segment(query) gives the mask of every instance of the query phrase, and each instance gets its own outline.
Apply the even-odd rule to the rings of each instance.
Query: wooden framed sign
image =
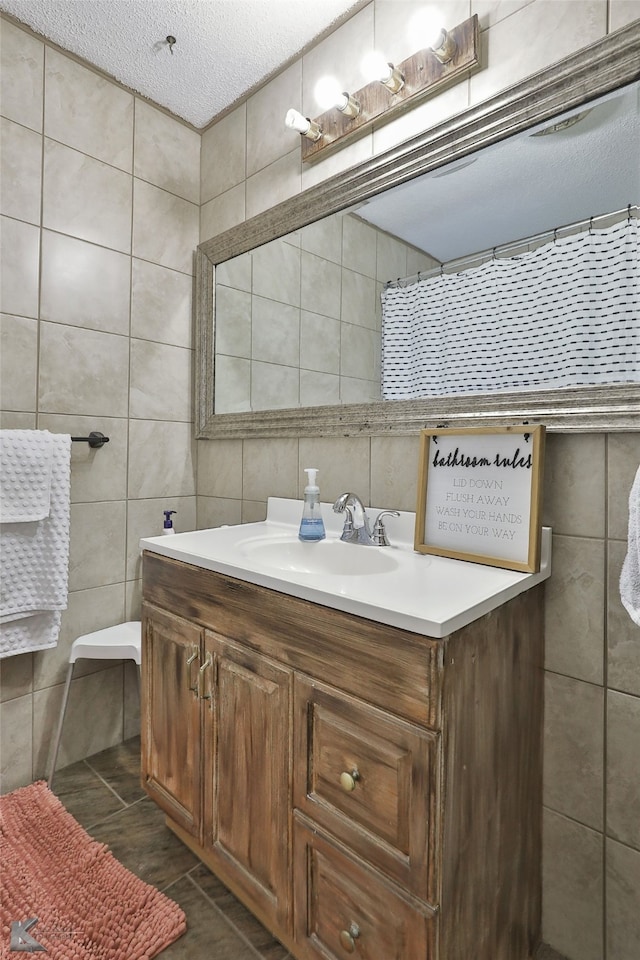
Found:
[[[526,572],[538,572],[540,564],[542,476],[544,458],[545,426],[516,426],[458,429],[426,429],[421,431],[415,537],[414,546],[418,552],[456,558]]]

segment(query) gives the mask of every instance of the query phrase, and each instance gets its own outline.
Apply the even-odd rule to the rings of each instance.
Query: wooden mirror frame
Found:
[[[293,197],[199,245],[196,255],[195,297],[196,347],[196,437],[200,439],[415,434],[427,426],[484,426],[543,422],[551,432],[597,432],[637,430],[640,423],[640,384],[612,385],[392,401],[219,414],[214,413],[214,281],[216,265],[447,163],[463,157],[632,82],[640,78],[640,20],[403,143]]]

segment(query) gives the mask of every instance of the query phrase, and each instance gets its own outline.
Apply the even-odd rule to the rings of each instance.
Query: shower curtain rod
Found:
[[[600,221],[612,218],[618,218],[613,222],[618,222],[624,218],[637,218],[639,209],[638,205],[629,204],[625,207],[616,211],[591,217],[551,229],[526,237],[457,258],[443,262],[434,267],[403,278],[387,281],[384,285],[384,289],[407,286],[415,282],[442,274],[446,269],[450,272],[456,272],[450,268],[462,267],[480,260],[495,258],[497,251],[516,247],[520,245],[546,237],[556,237],[560,232],[587,225],[591,228]]]

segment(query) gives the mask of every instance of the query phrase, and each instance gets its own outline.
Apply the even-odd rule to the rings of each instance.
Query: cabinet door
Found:
[[[210,855],[208,861],[268,926],[288,929],[290,914],[290,709],[292,678],[291,670],[208,630],[205,635],[205,652],[213,658],[214,672],[209,705],[205,713],[204,817],[205,827],[205,847]]]
[[[202,631],[191,623],[144,604],[143,608],[141,710],[142,782],[147,792],[170,817],[196,838],[200,836],[201,818],[201,755],[200,704],[197,687]]]

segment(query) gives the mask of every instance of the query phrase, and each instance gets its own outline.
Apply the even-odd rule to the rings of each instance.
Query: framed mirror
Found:
[[[585,114],[597,101],[610,99],[625,88],[627,103],[635,104],[637,132],[638,86],[640,75],[640,30],[636,23],[394,148],[304,192],[199,246],[196,265],[196,431],[198,438],[358,435],[414,433],[427,426],[489,426],[494,423],[544,422],[550,430],[575,431],[637,429],[640,410],[640,384],[632,382],[553,388],[491,391],[388,400],[378,399],[372,380],[368,395],[359,396],[346,381],[339,391],[345,402],[263,409],[267,402],[263,396],[252,409],[241,393],[236,412],[221,412],[235,409],[219,386],[216,410],[216,334],[222,343],[224,329],[216,330],[216,313],[230,290],[242,288],[229,282],[233,266],[241,265],[245,255],[262,257],[278,238],[301,251],[300,235],[313,237],[331,217],[376,230],[388,237],[392,230],[385,218],[385,207],[398,207],[389,190],[410,190],[419,180],[440,178],[452,169],[461,170],[471,185],[478,159],[498,150],[504,141],[552,127],[569,114]],[[434,218],[447,236],[462,217],[455,209],[450,223]],[[638,204],[640,168],[630,197],[626,188],[624,204]],[[405,262],[424,270],[430,263],[408,255]],[[494,233],[491,246],[518,238]],[[529,237],[537,231],[528,227],[519,230],[519,238]],[[216,295],[216,267],[223,282]],[[250,364],[249,348],[245,344],[243,359]],[[381,277],[375,277],[377,297],[381,288]],[[380,319],[362,324],[373,330]],[[415,252],[418,245],[412,237],[409,244]],[[262,320],[268,330],[268,308]],[[552,221],[544,229],[562,225]]]

